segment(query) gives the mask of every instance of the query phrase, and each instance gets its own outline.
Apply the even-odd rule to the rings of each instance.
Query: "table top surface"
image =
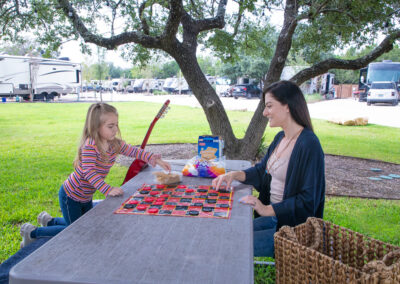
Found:
[[[173,283],[253,283],[253,236],[252,211],[251,207],[238,203],[240,198],[251,193],[251,187],[237,182],[233,184],[235,191],[231,217],[227,219],[140,215],[114,214],[115,210],[144,183],[153,185],[155,181],[152,171],[161,170],[148,167],[123,186],[124,195],[120,197],[108,197],[91,210],[14,267],[10,273],[10,283]],[[182,177],[182,184],[191,185],[206,185],[211,184],[212,179],[188,177]],[[249,161],[227,160],[227,170],[243,170],[250,166]],[[181,171],[185,160],[171,160],[172,170]]]

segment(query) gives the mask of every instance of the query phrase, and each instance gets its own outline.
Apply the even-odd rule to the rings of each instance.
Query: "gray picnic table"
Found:
[[[123,186],[124,192],[123,197],[109,197],[15,266],[10,272],[10,284],[37,283],[186,283],[253,283],[253,248],[252,211],[251,207],[238,203],[240,198],[251,193],[251,187],[237,182],[233,184],[235,190],[231,216],[229,219],[117,214],[112,213],[143,184],[155,184],[155,179],[152,171],[160,170],[148,167]],[[241,170],[250,167],[249,161],[227,160],[226,166],[228,170]],[[213,179],[186,177],[182,177],[182,183],[188,185],[209,185]],[[185,160],[170,160],[173,171],[181,171]]]

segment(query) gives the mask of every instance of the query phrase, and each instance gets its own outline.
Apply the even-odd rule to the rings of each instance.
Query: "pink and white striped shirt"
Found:
[[[102,157],[93,139],[87,139],[81,151],[81,161],[74,171],[63,184],[64,189],[67,195],[72,199],[76,201],[85,203],[91,201],[94,193],[98,190],[107,196],[112,187],[104,181],[116,159],[117,153],[112,149],[106,152],[109,161],[105,161]],[[121,147],[120,154],[145,161],[154,167],[156,159],[162,156],[146,152],[140,148],[132,146],[124,141],[121,141]]]

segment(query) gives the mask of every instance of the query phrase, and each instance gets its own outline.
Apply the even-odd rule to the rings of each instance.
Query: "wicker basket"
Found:
[[[317,218],[308,218],[307,222],[292,228],[284,225],[274,236],[276,268],[276,283],[346,283],[400,283],[400,248],[365,236],[361,234]]]

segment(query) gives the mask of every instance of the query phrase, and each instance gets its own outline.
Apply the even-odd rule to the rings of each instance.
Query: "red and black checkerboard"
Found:
[[[161,184],[151,185],[144,185],[140,188],[121,205],[114,213],[119,214],[151,215],[166,216],[183,216],[194,217],[217,218],[230,218],[233,201],[233,191],[228,191],[223,187],[216,191],[212,186],[204,185],[181,185],[173,186]]]

